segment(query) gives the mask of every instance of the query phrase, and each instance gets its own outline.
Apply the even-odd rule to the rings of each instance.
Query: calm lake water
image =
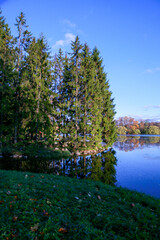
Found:
[[[58,159],[53,161],[49,160],[45,161],[40,161],[40,159],[33,159],[29,160],[21,159],[17,160],[6,159],[0,158],[0,168],[3,169],[34,172],[43,173],[47,173],[61,175],[78,178],[86,178],[98,181],[101,181],[107,184],[119,186],[145,193],[155,197],[160,198],[160,136],[144,136],[119,136],[117,140],[111,149],[105,151],[94,156],[81,156],[77,158],[66,159]]]
[[[156,136],[119,136],[117,141],[113,146],[116,152],[116,156],[118,160],[116,168],[116,181],[117,179],[116,185],[124,187],[151,195],[155,197],[160,198],[160,135]]]

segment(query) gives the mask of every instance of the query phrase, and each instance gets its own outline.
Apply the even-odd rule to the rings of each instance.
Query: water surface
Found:
[[[76,157],[68,159],[62,159],[44,160],[36,158],[32,159],[14,159],[0,158],[0,169],[13,170],[34,172],[41,173],[47,173],[61,175],[78,178],[85,178],[97,181],[100,181],[107,184],[125,187],[132,190],[136,190],[150,195],[155,197],[160,198],[160,136],[119,136],[113,147],[101,153],[95,155],[83,156]]]
[[[116,168],[116,179],[117,181],[115,185],[125,187],[129,189],[135,190],[160,198],[160,136],[119,136],[117,141],[113,146],[116,152],[116,156],[118,160]]]

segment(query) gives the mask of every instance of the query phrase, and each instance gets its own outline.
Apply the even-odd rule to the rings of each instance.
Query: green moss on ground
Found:
[[[38,174],[0,170],[0,239],[31,239],[35,240],[46,239],[84,239],[99,239],[155,239],[160,239],[160,200],[155,199],[146,195],[120,188],[108,186],[102,183],[88,180],[81,180],[46,174]]]

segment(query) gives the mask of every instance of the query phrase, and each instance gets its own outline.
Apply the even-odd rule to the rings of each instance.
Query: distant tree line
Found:
[[[87,44],[81,44],[78,35],[71,45],[71,52],[64,55],[61,49],[52,57],[45,37],[42,35],[37,39],[29,32],[23,12],[16,19],[17,36],[13,37],[7,23],[1,12],[0,17],[0,141],[1,145],[25,143],[41,143],[54,148],[66,148],[74,150],[98,149],[102,149],[101,142],[106,142],[107,146],[111,146],[116,137],[116,128],[114,119],[115,113],[113,100],[106,74],[103,67],[103,61],[97,48],[91,50]]]
[[[118,134],[142,134],[159,135],[160,133],[160,122],[153,122],[145,120],[142,120],[138,121],[133,118],[125,116],[126,117],[121,117],[116,120],[116,122],[117,130]]]

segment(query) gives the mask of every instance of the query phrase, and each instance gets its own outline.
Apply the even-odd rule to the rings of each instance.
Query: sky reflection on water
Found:
[[[85,156],[73,157],[69,159],[62,159],[44,160],[38,158],[30,159],[23,158],[21,159],[16,159],[4,157],[0,159],[0,169],[35,172],[38,173],[47,173],[68,176],[68,177],[81,178],[81,179],[86,178],[112,185],[120,186],[125,187],[132,190],[136,190],[150,195],[155,197],[160,198],[160,136],[119,136],[116,142],[114,143],[113,148],[107,150],[101,153],[94,155]]]
[[[119,136],[118,140],[113,146],[116,151],[116,156],[118,160],[116,168],[116,177],[117,181],[115,185],[125,187],[129,189],[135,190],[160,198],[160,136],[137,136],[133,137],[129,136],[128,137],[124,136]]]

